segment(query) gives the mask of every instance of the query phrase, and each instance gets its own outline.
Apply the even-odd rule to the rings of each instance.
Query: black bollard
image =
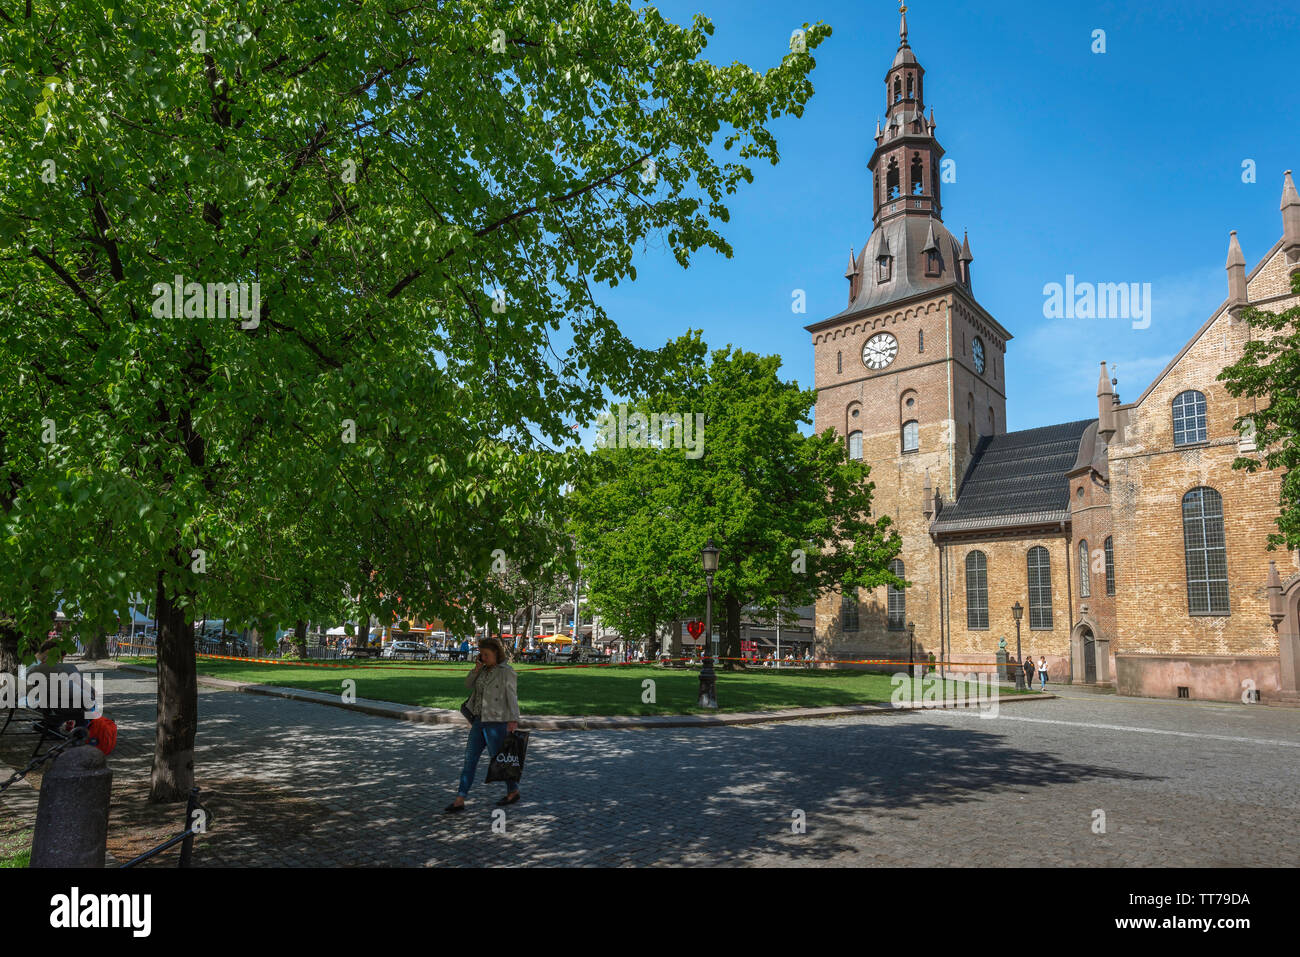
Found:
[[[30,861],[30,867],[104,867],[112,780],[104,754],[94,746],[82,745],[71,748],[60,755],[42,779]]]

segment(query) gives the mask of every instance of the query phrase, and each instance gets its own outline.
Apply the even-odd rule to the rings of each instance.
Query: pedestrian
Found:
[[[490,636],[479,640],[479,654],[474,667],[464,681],[471,694],[466,705],[473,716],[457,796],[452,804],[445,809],[445,813],[457,813],[464,810],[465,800],[472,785],[480,757],[486,748],[489,753],[489,762],[500,752],[507,734],[515,732],[520,718],[517,696],[517,675],[507,663],[506,651],[500,639]],[[507,793],[497,804],[503,806],[516,803],[520,798],[517,781],[506,781]]]
[[[1040,656],[1038,666],[1038,670],[1041,681],[1040,691],[1045,691],[1045,687],[1048,675],[1048,669],[1045,657]]]
[[[1034,666],[1032,654],[1025,657],[1023,664],[1023,669],[1025,677],[1025,686],[1028,690],[1032,690],[1034,675]]]
[[[82,680],[81,674],[75,665],[63,661],[59,638],[45,640],[36,654],[37,663],[27,670],[26,679],[29,686],[28,702],[34,710],[42,712],[48,723],[67,735],[76,727],[86,728],[91,720],[86,715],[99,716],[92,685]],[[61,680],[55,679],[56,674],[67,676]]]

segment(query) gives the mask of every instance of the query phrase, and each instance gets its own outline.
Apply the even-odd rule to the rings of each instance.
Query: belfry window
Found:
[[[906,611],[906,594],[904,589],[889,585],[887,589],[887,625],[890,630],[901,630],[905,627]],[[904,563],[898,559],[894,559],[890,564],[890,571],[900,579],[904,579]]]
[[[983,551],[971,551],[965,558],[968,629],[980,630],[989,629],[987,577],[987,559]]]
[[[1208,440],[1206,403],[1205,395],[1198,391],[1190,390],[1178,395],[1174,400],[1173,409],[1174,445],[1184,445],[1204,442]]]
[[[1027,567],[1030,629],[1035,630],[1051,630],[1053,626],[1052,596],[1050,558],[1047,549],[1041,546],[1036,546],[1028,551]]]
[[[914,99],[914,80],[913,76],[909,74],[907,77],[907,92],[906,94],[908,99]]]
[[[1187,492],[1182,501],[1189,611],[1193,615],[1226,615],[1230,613],[1223,509],[1221,495],[1214,489],[1202,487]]]
[[[901,192],[900,181],[900,171],[896,159],[891,159],[887,168],[886,187],[887,199],[895,199],[899,197]]]
[[[894,83],[894,102],[898,102],[902,100],[902,87],[901,78],[896,77]]]
[[[923,165],[919,154],[914,154],[911,165],[910,173],[911,195],[923,195],[924,191],[923,174]]]

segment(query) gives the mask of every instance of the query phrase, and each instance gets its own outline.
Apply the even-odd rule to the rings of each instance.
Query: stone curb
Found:
[[[931,710],[954,710],[951,706],[926,707],[924,703],[896,707],[885,702],[851,705],[788,709],[776,711],[727,713],[716,715],[608,716],[564,716],[526,715],[521,717],[520,728],[527,730],[608,730],[642,728],[673,728],[742,725],[869,714],[884,714]],[[357,698],[354,703],[344,703],[339,696],[293,688],[246,683],[200,675],[197,683],[237,692],[277,697],[329,706],[375,716],[426,724],[448,724],[464,726],[468,723],[458,710],[417,707],[372,699]],[[1048,692],[997,698],[998,707],[1013,701],[1048,700],[1058,697]],[[116,669],[154,675],[156,669],[137,665],[115,665]],[[988,703],[986,699],[978,699],[970,706],[977,707]]]

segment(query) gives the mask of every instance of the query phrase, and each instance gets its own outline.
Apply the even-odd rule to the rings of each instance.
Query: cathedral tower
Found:
[[[878,126],[868,166],[872,189],[872,232],[859,253],[849,252],[847,306],[833,316],[808,326],[815,347],[816,430],[833,429],[844,437],[851,455],[871,465],[876,515],[889,515],[903,538],[901,576],[914,585],[905,594],[883,589],[878,594],[832,595],[818,603],[816,632],[830,641],[830,653],[903,654],[908,650],[907,623],[915,621],[917,646],[938,651],[938,554],[927,529],[936,516],[934,500],[952,502],[980,437],[1006,431],[1004,354],[1010,335],[976,300],[972,288],[970,240],[958,241],[942,222],[943,150],[938,141],[933,110],[926,116],[925,72],[909,44],[905,6],[901,12],[898,49],[885,77],[885,122]]]

